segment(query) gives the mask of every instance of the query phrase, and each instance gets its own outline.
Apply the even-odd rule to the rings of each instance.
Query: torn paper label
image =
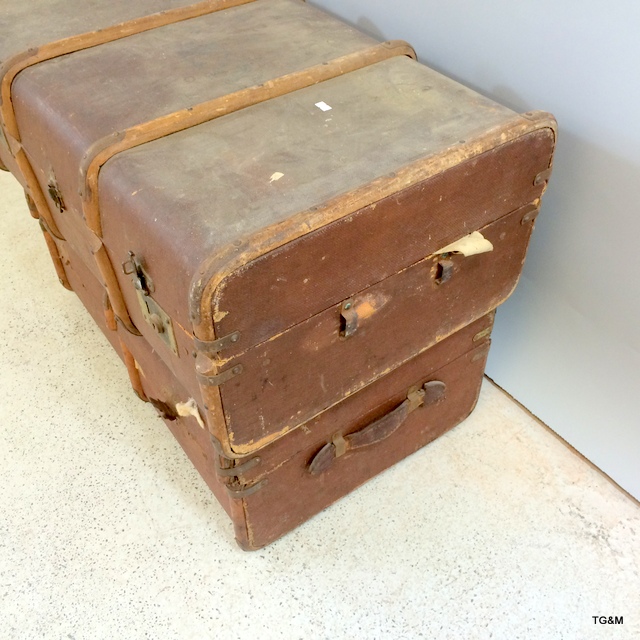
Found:
[[[188,401],[176,404],[176,410],[177,414],[181,417],[191,417],[195,418],[201,428],[205,428],[204,422],[201,416],[195,399],[191,398]]]
[[[485,238],[480,232],[476,231],[450,244],[436,252],[436,254],[451,253],[461,254],[467,257],[492,251],[494,247],[490,241]]]
[[[319,102],[314,105],[325,112],[331,110],[333,108],[323,101]]]

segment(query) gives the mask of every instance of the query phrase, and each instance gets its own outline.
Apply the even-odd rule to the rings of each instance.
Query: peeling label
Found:
[[[227,311],[216,311],[214,314],[213,318],[216,323],[220,322],[230,313]]]
[[[205,425],[203,420],[201,416],[195,399],[191,398],[186,402],[178,403],[176,405],[176,411],[179,416],[184,417],[194,417],[198,423],[200,427],[204,429]]]
[[[332,109],[333,108],[323,101],[319,102],[314,105],[324,112],[332,110]]]
[[[490,241],[486,239],[480,232],[476,231],[450,244],[436,252],[436,254],[449,253],[454,253],[461,254],[467,257],[492,251],[494,247]]]

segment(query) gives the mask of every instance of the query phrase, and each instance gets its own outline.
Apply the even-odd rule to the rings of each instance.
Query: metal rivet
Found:
[[[231,342],[237,342],[239,338],[239,335],[237,334],[233,334],[231,338]]]
[[[350,302],[344,305],[344,309],[348,310],[349,309],[350,309],[352,305],[351,304]]]
[[[237,366],[233,368],[233,373],[235,374],[239,374],[242,370],[241,366]]]

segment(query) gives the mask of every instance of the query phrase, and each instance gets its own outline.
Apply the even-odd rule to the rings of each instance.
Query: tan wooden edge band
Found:
[[[50,254],[58,278],[62,286],[69,290],[73,290],[67,277],[65,268],[63,263],[56,243],[47,227],[46,222],[42,217],[40,220],[40,224],[46,244]]]
[[[27,188],[27,192],[33,200],[39,217],[45,220],[50,233],[59,240],[64,240],[64,238],[59,230],[51,212],[49,205],[41,188],[32,166],[24,150],[19,143],[11,141],[9,143],[11,151],[16,163],[24,178]]]
[[[195,4],[160,12],[128,21],[96,31],[78,35],[41,46],[15,56],[7,61],[0,69],[0,126],[10,150],[26,183],[28,193],[34,202],[39,216],[45,221],[49,233],[60,240],[65,240],[54,219],[45,196],[31,164],[21,144],[21,139],[12,98],[12,85],[19,73],[32,66],[61,56],[95,47],[147,31],[237,6],[251,3],[256,0],[207,0]],[[119,310],[125,314],[120,319],[130,332],[138,334],[126,311],[116,277],[105,248],[101,247],[95,250],[94,255],[109,295],[114,301],[114,310],[117,314]]]
[[[86,156],[81,172],[83,184],[81,191],[84,200],[83,211],[86,223],[95,236],[94,254],[105,283],[114,312],[129,332],[139,334],[130,317],[112,265],[105,247],[102,243],[102,227],[99,208],[99,191],[98,187],[100,170],[109,159],[122,152],[268,100],[371,65],[392,57],[405,55],[415,59],[416,55],[412,47],[403,41],[391,41],[297,72],[185,109],[130,128],[122,132],[117,132],[96,142]]]
[[[101,167],[117,154],[243,109],[377,63],[389,58],[403,55],[415,58],[416,54],[410,45],[402,41],[392,41],[379,44],[364,50],[345,56],[244,89],[161,117],[107,137],[95,144],[90,153],[95,154],[93,158],[87,157],[84,164],[86,168],[83,172],[84,186],[80,189],[84,199],[84,212],[87,225],[98,237],[102,237],[102,227],[100,217],[98,184]]]
[[[26,68],[57,57],[91,48],[144,32],[225,9],[250,3],[256,0],[206,0],[202,2],[141,17],[99,30],[82,34],[50,43],[15,56],[2,66],[2,83],[0,89],[0,112],[6,133],[19,142],[20,136],[12,103],[12,84],[17,75]]]
[[[123,358],[129,377],[131,385],[135,392],[141,400],[149,402],[142,384],[142,381],[138,367],[134,357],[120,336],[118,336],[119,343],[121,348]]]

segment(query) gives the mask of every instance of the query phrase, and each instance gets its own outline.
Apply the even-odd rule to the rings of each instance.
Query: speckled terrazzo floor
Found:
[[[58,285],[36,222],[28,216],[20,190],[10,175],[0,174],[0,294],[0,639],[328,638],[543,639],[640,638],[640,508],[487,381],[476,412],[462,425],[265,550],[248,555],[236,548],[230,523],[155,412],[132,395],[122,366],[75,297]],[[594,625],[593,616],[623,616],[623,625]]]

